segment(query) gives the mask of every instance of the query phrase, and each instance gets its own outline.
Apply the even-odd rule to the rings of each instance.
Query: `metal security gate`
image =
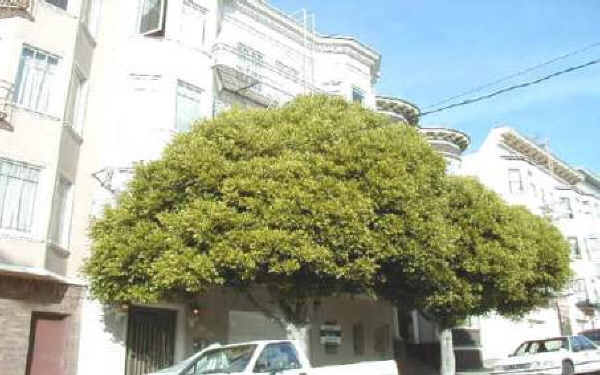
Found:
[[[127,351],[125,367],[125,375],[143,375],[172,365],[174,361],[174,348],[176,311],[160,309],[137,308],[131,308],[129,315],[128,329],[127,334]]]

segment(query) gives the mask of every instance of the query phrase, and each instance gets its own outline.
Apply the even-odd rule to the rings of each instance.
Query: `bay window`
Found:
[[[0,159],[0,228],[30,233],[33,221],[36,197],[39,180],[40,170],[29,166],[23,163],[8,160],[4,159]]]
[[[15,103],[22,106],[37,112],[46,113],[50,111],[51,102],[55,81],[55,77],[59,58],[25,45],[23,48],[15,85],[16,90]]]

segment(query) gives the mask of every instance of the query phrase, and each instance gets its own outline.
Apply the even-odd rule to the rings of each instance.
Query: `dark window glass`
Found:
[[[254,370],[255,373],[269,373],[301,368],[297,353],[292,344],[283,342],[285,343],[280,343],[270,344],[265,347],[256,362]]]
[[[46,2],[60,8],[64,10],[67,10],[68,6],[68,0],[46,0]]]

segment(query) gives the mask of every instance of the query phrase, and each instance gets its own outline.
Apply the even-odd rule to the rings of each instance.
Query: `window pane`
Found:
[[[68,4],[68,0],[46,0],[46,2],[60,8],[64,10],[67,10]]]
[[[581,256],[579,247],[578,243],[578,239],[575,237],[569,237],[568,240],[570,244],[571,248],[571,255],[578,258]]]
[[[352,97],[353,102],[362,104],[364,99],[364,93],[358,88],[353,88]]]
[[[509,185],[509,189],[511,193],[523,192],[523,187],[521,175],[521,171],[518,169],[509,169],[508,173]]]
[[[71,79],[67,104],[65,111],[65,116],[64,121],[68,124],[78,133],[80,133],[82,126],[85,103],[85,98],[84,87],[85,81],[80,77],[78,73],[74,72]]]
[[[300,365],[296,351],[292,345],[288,343],[279,343],[277,344],[270,344],[265,347],[256,362],[254,372],[259,373],[282,371],[293,369],[299,369]]]
[[[58,182],[55,190],[52,215],[52,219],[49,236],[49,241],[67,248],[69,243],[70,221],[70,193],[72,184],[67,180],[61,177]]]
[[[0,160],[0,228],[10,229],[27,232],[30,231],[35,203],[35,199],[39,176],[39,170],[27,166],[23,164],[5,160]]]
[[[188,131],[194,122],[202,118],[201,97],[201,90],[194,86],[179,80],[177,88],[176,113],[176,131]]]
[[[54,82],[54,76],[59,59],[42,52],[24,46],[17,76],[15,102],[27,108],[38,112],[47,113],[50,107],[50,97]]]
[[[140,33],[144,34],[156,32],[162,30],[163,24],[163,8],[164,4],[163,0],[142,0],[142,9],[140,25]]]

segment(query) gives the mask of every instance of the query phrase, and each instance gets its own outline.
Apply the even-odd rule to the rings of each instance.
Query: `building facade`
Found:
[[[598,177],[586,170],[574,168],[551,152],[547,146],[532,140],[508,127],[499,127],[492,130],[478,151],[465,157],[461,170],[462,174],[475,176],[484,184],[499,194],[510,204],[523,205],[534,213],[548,218],[557,226],[571,245],[571,267],[574,273],[571,286],[554,300],[548,307],[533,312],[518,322],[495,316],[478,318],[479,340],[482,362],[489,366],[497,359],[508,356],[523,340],[566,334],[576,334],[585,329],[600,328],[598,318],[599,287],[597,257],[600,222],[600,193]]]
[[[80,155],[83,142],[82,126],[84,122],[87,88],[94,53],[95,11],[90,0],[55,1],[0,1],[0,322],[4,330],[0,342],[0,366],[3,374],[37,374],[47,371],[51,373],[75,374],[78,351],[80,311],[85,288],[68,270],[75,248],[72,241],[73,194],[76,189]]]
[[[301,94],[322,93],[341,96],[370,108],[375,108],[374,86],[379,74],[380,54],[353,38],[338,36],[322,36],[315,31],[312,16],[305,12],[289,15],[260,0],[147,0],[129,1],[105,0],[100,2],[97,34],[93,34],[93,64],[86,78],[88,97],[83,125],[73,195],[72,225],[70,242],[73,249],[66,264],[66,274],[75,278],[84,258],[89,255],[89,239],[86,235],[90,218],[100,216],[105,204],[113,204],[131,177],[135,163],[159,158],[163,149],[178,132],[185,131],[198,119],[208,119],[233,106],[270,108],[281,105]],[[81,317],[78,374],[116,373],[130,375],[145,373],[170,364],[213,342],[228,343],[252,339],[284,337],[287,333],[244,296],[229,290],[220,290],[193,300],[149,306],[106,306],[86,297],[81,306]],[[396,330],[394,309],[390,305],[365,298],[341,298],[320,300],[312,307],[310,336],[311,360],[316,364],[332,364],[392,357],[392,343]],[[269,297],[256,293],[261,306],[270,306]]]

